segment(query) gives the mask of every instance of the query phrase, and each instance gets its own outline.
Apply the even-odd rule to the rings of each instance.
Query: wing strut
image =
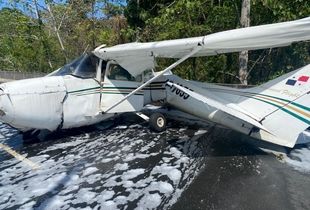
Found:
[[[139,91],[155,80],[161,76],[165,73],[171,70],[186,60],[190,57],[192,56],[202,49],[202,47],[200,44],[194,48],[191,52],[184,56],[174,63],[172,64],[168,67],[162,71],[157,74],[157,75],[146,82],[134,90],[121,100],[117,102],[104,111],[105,112],[107,112],[119,105],[121,103],[126,100],[137,92]]]

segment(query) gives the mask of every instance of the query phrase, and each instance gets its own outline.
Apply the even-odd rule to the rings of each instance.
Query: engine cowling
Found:
[[[29,130],[34,128],[39,129],[46,129],[52,131],[56,130],[61,125],[63,118],[63,108],[62,104],[67,94],[65,85],[62,77],[58,76],[52,77],[45,77],[22,80],[7,83],[0,85],[0,120],[20,130],[24,131]]]

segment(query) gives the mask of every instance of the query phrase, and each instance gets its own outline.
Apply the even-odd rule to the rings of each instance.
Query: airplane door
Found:
[[[142,76],[133,77],[129,72],[113,61],[109,61],[107,65],[106,69],[102,83],[101,90],[101,111],[106,112],[107,109],[109,114],[110,113],[117,113],[137,111],[142,110],[143,106],[144,99],[143,90],[140,91],[112,109],[110,110],[108,110],[111,106],[118,102],[142,84]]]

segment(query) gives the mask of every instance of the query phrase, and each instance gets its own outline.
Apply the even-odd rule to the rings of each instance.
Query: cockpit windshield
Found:
[[[91,53],[87,54],[84,54],[71,62],[62,67],[57,71],[53,74],[50,76],[58,76],[71,75],[83,78],[95,78],[96,76],[96,71],[99,64],[99,58],[94,55]],[[104,62],[103,65],[105,64]]]

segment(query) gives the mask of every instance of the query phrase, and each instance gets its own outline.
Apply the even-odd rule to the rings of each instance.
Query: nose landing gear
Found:
[[[31,130],[29,131],[23,132],[22,134],[23,142],[27,144],[29,143],[38,142],[39,140],[38,135],[40,134],[40,130]]]

